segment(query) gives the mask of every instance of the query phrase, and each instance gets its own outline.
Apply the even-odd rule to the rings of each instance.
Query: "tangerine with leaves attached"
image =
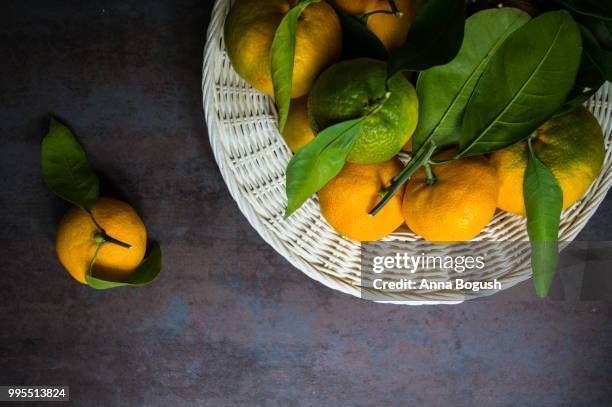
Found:
[[[270,69],[270,51],[276,31],[281,21],[290,9],[297,4],[298,0],[238,0],[231,9],[225,21],[224,38],[229,57],[236,72],[247,82],[260,91],[272,96],[274,92]],[[323,1],[308,6],[302,13],[298,22],[296,35],[292,90],[292,98],[305,96],[321,71],[339,58],[342,44],[342,33],[338,16],[330,5]]]
[[[93,270],[94,276],[111,281],[119,281],[135,270],[143,259],[146,251],[147,234],[145,226],[135,210],[127,203],[114,199],[101,197],[97,201],[92,213],[98,224],[103,228],[107,235],[132,246],[127,248],[109,242],[105,243],[98,253]],[[61,263],[71,276],[81,283],[86,284],[86,275],[100,241],[100,231],[87,212],[74,205],[64,216],[59,226],[56,242],[56,252]]]
[[[384,62],[367,58],[359,58],[338,63],[325,70],[318,79],[309,95],[308,106],[311,127],[317,132],[340,122],[368,115],[360,134],[347,159],[351,163],[367,164],[387,161],[396,156],[412,135],[416,127],[418,118],[418,101],[416,91],[410,82],[401,74],[395,75],[387,81],[387,66]]]
[[[391,3],[387,0],[330,0],[330,3],[346,14],[357,16],[367,15],[367,28],[378,37],[385,47],[389,51],[399,48],[405,42],[410,26],[416,15],[422,0],[395,0],[394,4],[397,8],[394,13]]]
[[[537,157],[552,171],[563,192],[563,209],[566,209],[582,197],[599,173],[605,156],[605,147],[602,129],[594,116],[583,106],[574,111],[558,116],[548,121],[537,130],[531,144]],[[523,181],[528,159],[527,142],[523,141],[493,153],[490,160],[496,166],[500,180],[498,208],[524,216],[526,212],[523,191]]]

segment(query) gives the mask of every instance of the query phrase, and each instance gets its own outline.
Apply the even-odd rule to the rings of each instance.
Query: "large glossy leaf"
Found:
[[[368,29],[366,25],[356,17],[348,15],[339,10],[336,10],[341,22],[343,33],[343,59],[352,59],[364,57],[385,60],[388,58],[388,53],[383,44],[377,36]]]
[[[389,78],[401,71],[421,71],[434,66],[446,64],[452,60],[458,52],[462,42],[465,22],[465,0],[428,0],[421,9],[412,23],[406,41],[403,46],[393,51],[390,55],[388,66]]]
[[[359,118],[342,122],[329,127],[318,134],[314,139],[295,154],[288,165],[286,175],[286,189],[288,204],[285,216],[289,216],[309,198],[340,172],[361,131],[368,115]]]
[[[270,52],[271,69],[271,73],[276,103],[279,111],[279,126],[281,130],[283,129],[288,115],[291,97],[296,40],[296,34],[299,16],[308,5],[319,2],[321,0],[302,0],[295,6],[284,16],[275,33]]]
[[[559,253],[558,246],[558,233],[563,200],[563,193],[553,173],[538,159],[530,145],[529,150],[529,156],[523,184],[525,205],[527,214],[527,226],[532,248],[531,260],[533,273],[533,281],[536,293],[541,297],[546,296],[555,274],[558,262]]]
[[[467,19],[463,43],[456,57],[448,64],[431,68],[420,74],[417,83],[420,116],[417,128],[413,137],[413,151],[417,149],[426,142],[431,141],[441,148],[458,143],[461,130],[463,114],[468,101],[490,57],[511,33],[526,23],[530,18],[528,14],[514,8],[497,8],[480,11]]]
[[[95,205],[99,194],[99,180],[89,163],[84,151],[69,128],[52,118],[50,122],[49,132],[43,139],[41,147],[41,155],[43,176],[46,183],[53,192],[62,198],[82,208],[90,213]]]
[[[473,155],[486,153],[505,147],[525,138],[559,109],[565,101],[573,86],[580,62],[582,52],[580,31],[570,14],[564,10],[545,13],[533,19],[510,35],[507,39],[491,58],[476,87],[466,107],[460,140],[460,155]]]
[[[162,268],[162,254],[160,245],[156,242],[149,254],[141,263],[135,271],[127,278],[121,281],[110,281],[97,278],[93,276],[93,271],[95,263],[95,256],[92,261],[88,271],[86,274],[86,281],[90,287],[101,290],[124,286],[140,286],[148,284],[157,278]]]

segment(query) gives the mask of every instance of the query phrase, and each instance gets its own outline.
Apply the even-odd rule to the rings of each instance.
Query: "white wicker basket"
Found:
[[[293,265],[310,277],[333,289],[356,296],[361,295],[360,278],[361,245],[338,235],[321,216],[317,200],[313,198],[287,220],[282,219],[287,200],[284,188],[286,166],[291,157],[291,153],[278,131],[275,106],[271,98],[252,89],[233,70],[228,59],[223,42],[223,25],[232,0],[216,0],[209,28],[204,60],[202,85],[204,107],[210,140],[217,163],[232,196],[247,219],[263,238]],[[607,83],[588,103],[589,108],[601,123],[604,130],[607,153],[601,173],[582,200],[563,213],[560,231],[560,240],[572,241],[596,210],[612,184],[612,151],[610,144],[612,129],[612,85]],[[525,219],[500,211],[475,240],[484,241],[522,241],[527,239]],[[446,292],[409,292],[386,294],[370,291],[368,297],[383,302],[399,302],[412,305],[461,302],[465,297],[460,293]],[[531,277],[528,253],[523,253],[517,268],[502,259],[487,259],[487,278],[497,278],[506,289]],[[384,240],[400,247],[408,241],[417,253],[431,246],[407,230],[394,233]]]

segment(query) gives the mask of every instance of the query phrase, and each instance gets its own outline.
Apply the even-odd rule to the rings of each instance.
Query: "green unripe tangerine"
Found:
[[[348,162],[362,164],[376,163],[386,161],[397,155],[413,134],[418,121],[418,101],[416,91],[410,82],[401,74],[397,74],[388,81],[388,91],[386,86],[387,78],[387,63],[373,59],[361,58],[335,64],[322,73],[315,83],[308,100],[309,119],[312,127],[317,133],[334,124],[366,115],[380,102],[384,101],[383,106],[367,118],[360,135],[347,159]],[[386,91],[391,93],[385,101]]]

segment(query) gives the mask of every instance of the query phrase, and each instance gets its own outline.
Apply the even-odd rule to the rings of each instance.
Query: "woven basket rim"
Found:
[[[226,118],[221,115],[218,97],[222,92],[221,82],[230,81],[236,76],[226,60],[223,43],[223,24],[232,0],[216,0],[207,34],[207,39],[204,54],[202,82],[203,106],[212,150],[220,171],[232,197],[236,202],[240,210],[260,236],[295,267],[311,278],[331,288],[356,297],[361,297],[361,289],[336,270],[315,267],[301,248],[295,244],[296,238],[289,239],[287,234],[271,227],[271,222],[279,227],[291,227],[290,223],[284,224],[279,220],[262,219],[257,209],[238,179],[229,149],[224,139],[227,132]],[[565,241],[572,241],[586,224],[603,200],[612,183],[612,150],[610,146],[610,134],[612,130],[612,113],[609,105],[612,97],[612,87],[610,83],[606,83],[588,104],[589,110],[600,109],[606,117],[602,125],[606,134],[607,148],[606,158],[601,173],[583,199],[562,214],[564,221],[571,218],[570,222],[563,223],[560,236]],[[434,294],[417,298],[413,292],[409,295],[395,294],[389,295],[383,294],[375,302],[393,303],[411,305],[440,304],[457,304],[465,301],[462,295]],[[512,271],[512,276],[505,275],[504,290],[530,278],[530,265],[527,261],[520,267]],[[272,122],[276,121],[274,104],[269,97],[254,96],[259,101],[266,99],[261,104],[271,117]],[[513,218],[510,214],[503,214],[495,217],[494,222],[514,222],[514,227],[520,227],[522,220]],[[348,247],[355,244],[336,234],[336,238],[339,242],[346,241]],[[315,202],[309,202],[309,210],[316,213],[318,206]],[[284,145],[277,128],[272,137],[276,137]],[[494,294],[496,292],[482,292],[482,296]],[[299,242],[305,246],[309,242]],[[250,95],[258,93],[251,90]]]

